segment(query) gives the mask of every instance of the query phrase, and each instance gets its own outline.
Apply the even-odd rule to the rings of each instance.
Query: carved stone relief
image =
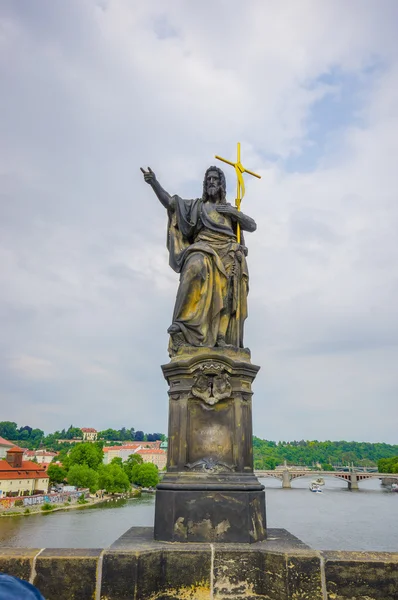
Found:
[[[209,471],[216,472],[235,471],[237,466],[233,465],[229,465],[222,461],[216,460],[211,457],[204,457],[192,463],[186,463],[185,468],[191,471]]]
[[[221,372],[217,374],[205,374],[203,371],[194,377],[194,383],[191,390],[192,395],[202,400],[209,405],[213,405],[223,399],[231,397],[232,389],[229,373]]]

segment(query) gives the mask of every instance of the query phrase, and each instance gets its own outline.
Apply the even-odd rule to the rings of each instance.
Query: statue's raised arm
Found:
[[[169,193],[165,190],[162,187],[158,181],[155,174],[148,165],[148,171],[145,171],[141,166],[140,169],[144,175],[145,182],[149,184],[152,188],[158,198],[165,208],[169,210],[172,208],[171,201],[171,197]]]

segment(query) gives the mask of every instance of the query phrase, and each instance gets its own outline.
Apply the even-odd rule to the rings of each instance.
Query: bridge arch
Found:
[[[291,477],[291,481],[298,479],[310,478],[312,479],[321,478],[323,479],[328,478],[339,479],[347,483],[351,481],[350,475],[348,472],[347,474],[338,472],[326,472],[328,473],[322,472],[323,473],[315,472],[309,472],[305,473],[297,473],[299,474],[290,473]]]
[[[269,478],[282,480],[282,472],[276,471],[274,472],[258,472],[257,475],[260,479]]]

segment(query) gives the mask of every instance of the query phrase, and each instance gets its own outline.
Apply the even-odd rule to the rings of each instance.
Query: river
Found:
[[[398,551],[398,494],[386,491],[377,479],[360,482],[360,490],[350,492],[344,483],[327,477],[323,494],[309,493],[309,480],[301,479],[293,481],[291,490],[282,490],[280,481],[269,479],[262,480],[266,488],[267,524],[268,528],[284,528],[315,549],[324,550],[353,550]],[[0,546],[51,547],[76,547],[97,548],[108,547],[131,526],[153,526],[154,512],[154,495],[144,495],[140,498],[123,501],[111,502],[97,507],[45,514],[0,519]]]

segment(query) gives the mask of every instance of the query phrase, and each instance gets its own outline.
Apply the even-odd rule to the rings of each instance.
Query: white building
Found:
[[[131,442],[123,445],[117,446],[109,446],[103,448],[104,456],[103,460],[104,464],[110,464],[115,457],[121,458],[124,463],[132,453],[133,454],[142,447],[143,443],[141,442]]]
[[[97,440],[98,434],[97,430],[93,428],[81,428],[81,430],[83,434],[83,441],[86,442],[94,442]]]
[[[40,450],[25,450],[23,456],[23,460],[31,460],[36,459],[38,464],[43,464],[48,465],[53,461],[54,457],[58,456],[59,452],[54,452],[38,449]]]

